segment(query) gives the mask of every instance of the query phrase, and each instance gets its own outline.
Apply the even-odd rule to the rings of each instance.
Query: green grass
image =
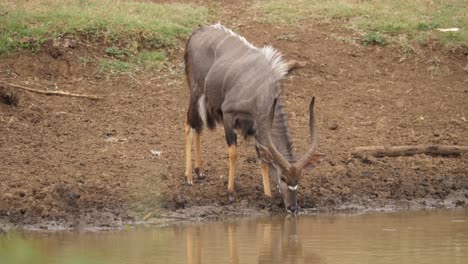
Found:
[[[161,51],[146,51],[139,53],[136,59],[136,62],[146,68],[152,69],[156,69],[162,67],[167,62],[167,58],[165,52]]]
[[[155,48],[173,46],[177,37],[188,35],[194,27],[205,23],[208,15],[208,10],[204,8],[197,8],[184,4],[158,4],[147,2],[138,2],[115,0],[1,0],[0,6],[0,32],[0,55],[20,49],[27,49],[37,47],[47,39],[65,35],[84,35],[106,40],[106,42],[130,45],[136,43],[136,47]],[[28,38],[34,41],[23,41]],[[113,52],[110,48],[107,52]]]
[[[110,47],[105,48],[105,52],[106,54],[117,58],[121,58],[121,59],[126,57],[130,55],[130,52],[124,49],[119,48],[114,46]]]
[[[387,44],[387,42],[384,36],[381,34],[377,32],[369,32],[363,36],[363,41],[365,45],[382,45],[382,46]]]
[[[113,47],[105,48],[105,53],[111,58],[102,59],[98,61],[99,69],[100,73],[109,73],[113,74],[120,73],[133,73],[142,70],[149,70],[160,69],[167,66],[167,57],[165,51],[161,50],[153,51],[143,51],[133,54],[129,51],[124,49]],[[93,62],[93,59],[80,57],[79,60],[83,65]]]
[[[340,20],[349,28],[362,32],[364,37],[370,32],[382,34],[391,39],[396,39],[403,34],[411,40],[434,38],[446,43],[468,46],[468,16],[466,0],[417,0],[413,1],[399,0],[368,0],[364,1],[352,0],[301,0],[297,1],[277,0],[267,0],[265,1],[257,1],[256,5],[258,9],[264,13],[267,21],[274,23],[288,23],[293,24],[305,18],[332,19]],[[462,28],[460,32],[444,33],[433,30],[437,28],[451,28],[454,27]]]
[[[134,64],[129,62],[116,60],[108,59],[104,59],[99,61],[99,66],[100,72],[113,73],[119,73],[130,72],[134,71],[135,67],[135,65]]]

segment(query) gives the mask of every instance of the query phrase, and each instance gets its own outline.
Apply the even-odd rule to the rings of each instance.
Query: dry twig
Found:
[[[20,85],[10,83],[0,80],[0,82],[13,88],[16,88],[32,92],[44,94],[49,95],[64,96],[77,97],[91,99],[93,100],[104,99],[101,97],[93,95],[81,94],[76,94],[63,91],[59,90],[58,91],[54,91],[40,90]]]

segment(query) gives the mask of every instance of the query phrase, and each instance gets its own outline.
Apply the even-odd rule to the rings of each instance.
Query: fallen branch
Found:
[[[416,145],[414,146],[376,146],[356,147],[352,153],[354,156],[359,157],[370,155],[377,157],[392,156],[408,156],[420,154],[424,154],[445,156],[449,156],[460,155],[464,153],[468,153],[468,146],[444,145]]]
[[[13,88],[16,88],[26,90],[32,92],[44,94],[48,95],[65,96],[75,97],[86,98],[94,100],[104,99],[101,97],[92,95],[82,94],[76,94],[58,90],[59,91],[54,91],[40,90],[15,84],[10,83],[0,80],[0,84],[1,83],[5,84]]]

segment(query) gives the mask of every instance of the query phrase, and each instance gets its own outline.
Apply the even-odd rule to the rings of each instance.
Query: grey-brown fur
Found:
[[[280,89],[278,81],[286,74],[272,68],[272,64],[261,49],[254,47],[239,36],[220,26],[213,25],[201,29],[193,33],[186,46],[185,59],[187,77],[191,90],[191,94],[188,113],[188,122],[191,127],[200,131],[206,126],[213,129],[216,123],[223,123],[228,132],[234,132],[238,128],[242,128],[244,135],[254,135],[257,141],[264,144],[263,135],[268,132],[268,114],[275,99],[279,96]],[[204,95],[206,99],[206,124],[203,123],[203,117],[199,110],[199,100]],[[287,129],[285,125],[274,122],[277,129]],[[275,133],[278,139],[285,136],[279,133]],[[289,149],[289,145],[281,149]],[[284,121],[282,114],[278,113]],[[280,103],[277,108],[281,108]]]
[[[287,65],[283,62],[279,53],[271,47],[257,48],[238,35],[220,25],[216,24],[202,28],[194,32],[187,43],[185,54],[185,62],[187,78],[191,92],[189,107],[187,114],[187,123],[190,129],[197,131],[196,136],[201,132],[204,127],[214,128],[218,122],[223,124],[227,143],[230,147],[230,175],[229,180],[228,195],[230,199],[233,191],[233,166],[237,157],[236,150],[231,148],[237,144],[237,130],[241,129],[244,136],[250,135],[255,136],[257,151],[262,161],[268,164],[269,172],[281,193],[287,210],[291,212],[297,212],[297,205],[296,196],[299,179],[303,169],[310,160],[314,166],[318,161],[317,156],[313,154],[315,142],[306,154],[297,161],[293,151],[293,146],[288,129],[286,115],[279,99],[280,89],[279,81],[287,74]],[[312,99],[309,110],[311,118],[310,126],[313,142],[315,138],[315,134],[313,113],[314,99]],[[186,141],[187,151],[186,158],[190,155],[190,141]],[[190,176],[190,167],[186,166],[186,175]],[[190,158],[185,160],[190,166]]]

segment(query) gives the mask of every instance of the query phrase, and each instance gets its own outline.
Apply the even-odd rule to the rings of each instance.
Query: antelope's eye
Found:
[[[281,181],[286,182],[286,180],[284,176],[281,176],[280,180],[281,178]]]

